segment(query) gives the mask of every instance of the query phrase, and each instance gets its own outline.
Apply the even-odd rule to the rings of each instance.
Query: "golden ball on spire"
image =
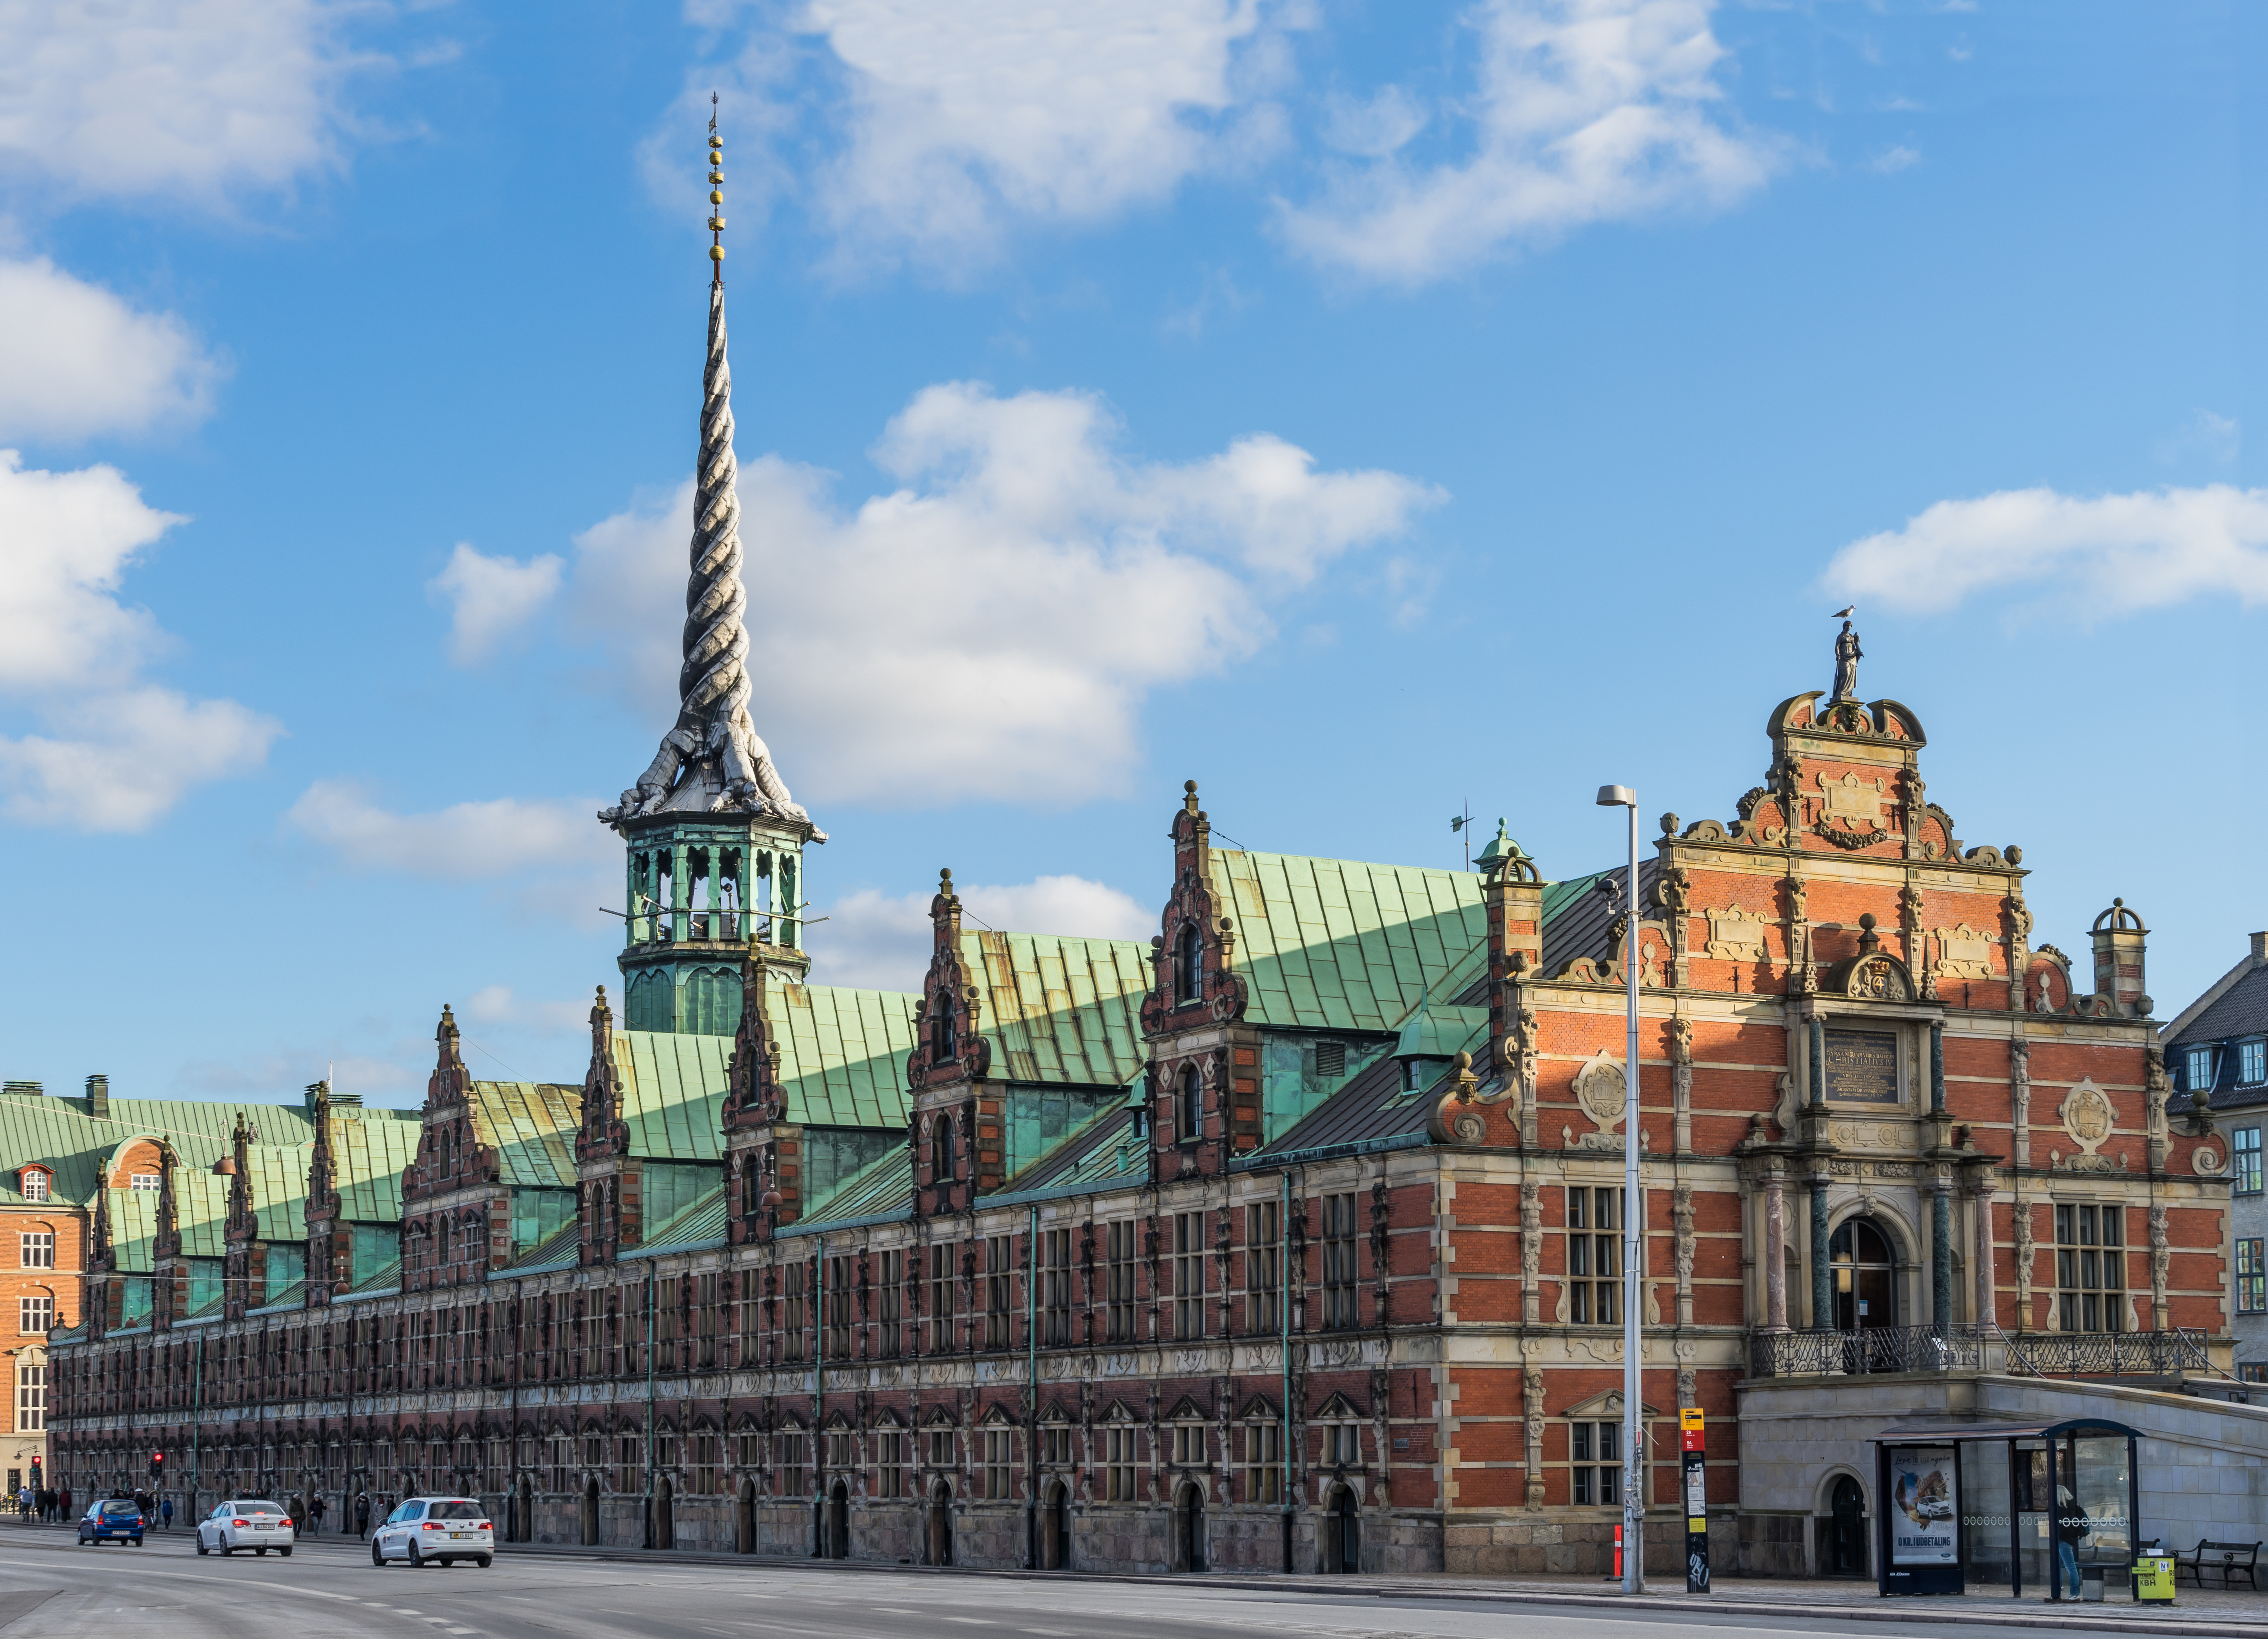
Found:
[[[724,200],[720,191],[712,188],[710,197],[711,204],[721,204]]]
[[[720,246],[712,245],[710,254],[712,261],[721,262],[725,258],[725,249]]]

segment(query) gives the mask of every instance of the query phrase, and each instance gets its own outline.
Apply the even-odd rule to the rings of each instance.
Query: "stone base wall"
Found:
[[[1437,1568],[1453,1574],[1481,1576],[1594,1575],[1603,1578],[1612,1575],[1616,1521],[1609,1517],[1570,1517],[1563,1514],[1522,1511],[1476,1519],[1461,1514],[1441,1530],[1441,1561]],[[1648,1519],[1645,1528],[1645,1572],[1648,1578],[1675,1576],[1682,1581],[1685,1573],[1685,1532],[1680,1519]],[[1712,1559],[1718,1544],[1718,1525],[1712,1523]],[[1370,1566],[1366,1550],[1365,1569],[1389,1568]]]
[[[1807,1514],[1744,1512],[1739,1517],[1737,1538],[1737,1567],[1741,1575],[1775,1577],[1808,1577],[1811,1573],[1811,1551],[1815,1533],[1814,1518]]]

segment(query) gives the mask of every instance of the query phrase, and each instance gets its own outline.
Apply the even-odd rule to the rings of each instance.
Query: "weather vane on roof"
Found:
[[[1465,846],[1465,868],[1469,873],[1471,869],[1471,853],[1469,834],[1469,827],[1475,821],[1469,811],[1469,797],[1462,800],[1462,812],[1458,816],[1453,816],[1450,822],[1453,834],[1463,833]]]

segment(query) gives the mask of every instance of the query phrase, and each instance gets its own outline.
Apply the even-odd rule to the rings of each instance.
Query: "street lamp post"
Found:
[[[1624,1419],[1624,1518],[1623,1590],[1631,1595],[1643,1591],[1643,1527],[1646,1509],[1641,1357],[1639,1266],[1643,1218],[1639,1177],[1639,1047],[1638,988],[1641,966],[1638,809],[1633,788],[1607,785],[1597,791],[1597,805],[1627,809],[1629,852],[1626,931],[1623,948],[1626,985],[1626,1047],[1624,1105],[1624,1183],[1623,1220]]]

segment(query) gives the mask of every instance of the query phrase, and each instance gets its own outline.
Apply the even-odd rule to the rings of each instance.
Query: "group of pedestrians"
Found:
[[[22,1486],[9,1502],[12,1502],[23,1522],[56,1523],[69,1521],[73,1495],[68,1488],[43,1488]],[[327,1497],[320,1491],[310,1496],[294,1493],[285,1508],[296,1534],[320,1534],[328,1509]],[[161,1530],[170,1530],[175,1513],[175,1502],[170,1495],[155,1495],[138,1489],[131,1494],[146,1519],[153,1519]],[[350,1512],[356,1536],[367,1537],[373,1509],[373,1500],[366,1490],[354,1496]],[[342,1529],[348,1511],[342,1504],[341,1525]],[[379,1511],[383,1513],[385,1500],[381,1498]]]
[[[23,1522],[56,1523],[68,1517],[72,1495],[67,1488],[33,1488],[20,1487],[13,1500]]]

